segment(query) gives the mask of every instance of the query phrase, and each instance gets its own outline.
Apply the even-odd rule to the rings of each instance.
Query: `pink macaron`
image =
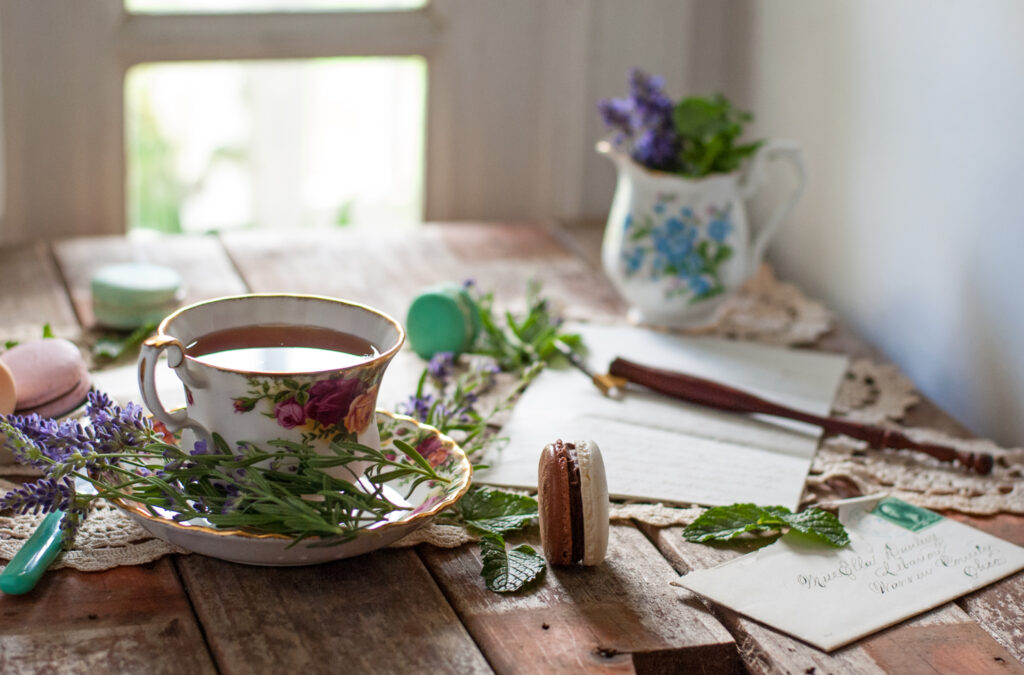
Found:
[[[43,417],[59,417],[72,411],[83,403],[91,386],[91,379],[86,365],[78,348],[71,342],[58,338],[45,338],[20,344],[3,353],[0,357],[12,375],[16,386],[16,398],[15,413],[20,414],[36,413]]]

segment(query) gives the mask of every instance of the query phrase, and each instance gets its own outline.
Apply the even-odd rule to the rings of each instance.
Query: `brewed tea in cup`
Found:
[[[397,321],[377,310],[356,303],[320,296],[281,294],[256,294],[215,299],[182,308],[161,322],[157,334],[144,342],[140,355],[139,370],[141,397],[154,416],[172,431],[185,430],[209,444],[216,433],[232,448],[243,442],[265,447],[270,441],[291,441],[310,445],[322,454],[330,454],[329,443],[353,440],[377,449],[381,448],[375,414],[380,381],[387,366],[404,341],[404,330]],[[162,351],[185,388],[186,408],[170,412],[161,405],[155,386],[155,367]],[[339,467],[338,477],[352,478],[344,467]]]

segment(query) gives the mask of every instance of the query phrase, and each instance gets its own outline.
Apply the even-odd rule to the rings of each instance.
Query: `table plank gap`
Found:
[[[592,670],[730,673],[738,664],[734,640],[695,598],[683,598],[668,584],[678,575],[635,527],[614,524],[611,531],[608,557],[601,566],[549,567],[538,587],[518,594],[499,595],[487,589],[480,574],[481,561],[475,544],[455,549],[421,548],[420,555],[494,669],[500,673],[573,672]],[[528,536],[511,538],[510,546],[525,541],[540,551],[539,537],[535,531]]]
[[[48,245],[42,241],[0,248],[0,287],[3,291],[0,295],[0,324],[6,329],[2,339],[24,340],[41,336],[41,327],[48,322],[56,333],[77,333],[79,326],[78,318],[68,298],[64,278]]]

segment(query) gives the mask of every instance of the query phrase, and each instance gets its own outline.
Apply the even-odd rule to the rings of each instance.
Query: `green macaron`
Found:
[[[479,311],[475,303],[463,286],[451,283],[444,283],[425,289],[416,296],[409,308],[406,320],[407,338],[412,349],[424,359],[429,359],[437,353],[451,352],[457,355],[468,350],[475,340],[480,329]]]
[[[98,324],[117,329],[132,329],[148,324],[158,322],[177,308],[181,299],[181,277],[174,269],[147,263],[124,263],[105,266],[99,269],[94,275],[91,282],[93,312]]]

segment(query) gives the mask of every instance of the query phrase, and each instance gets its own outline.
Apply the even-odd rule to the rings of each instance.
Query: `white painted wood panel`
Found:
[[[437,0],[421,10],[400,12],[239,15],[125,15],[118,0],[0,2],[0,63],[2,70],[6,211],[0,241],[123,231],[125,218],[123,78],[127,68],[136,63],[169,60],[288,58],[355,55],[425,55],[429,65],[426,166],[426,217],[430,220],[482,219],[511,220],[577,219],[602,213],[610,200],[612,172],[592,150],[602,131],[595,109],[597,98],[625,94],[627,69],[635,64],[666,75],[670,90],[681,94],[693,74],[689,58],[695,4],[691,1],[653,0],[637,3],[596,0]]]

